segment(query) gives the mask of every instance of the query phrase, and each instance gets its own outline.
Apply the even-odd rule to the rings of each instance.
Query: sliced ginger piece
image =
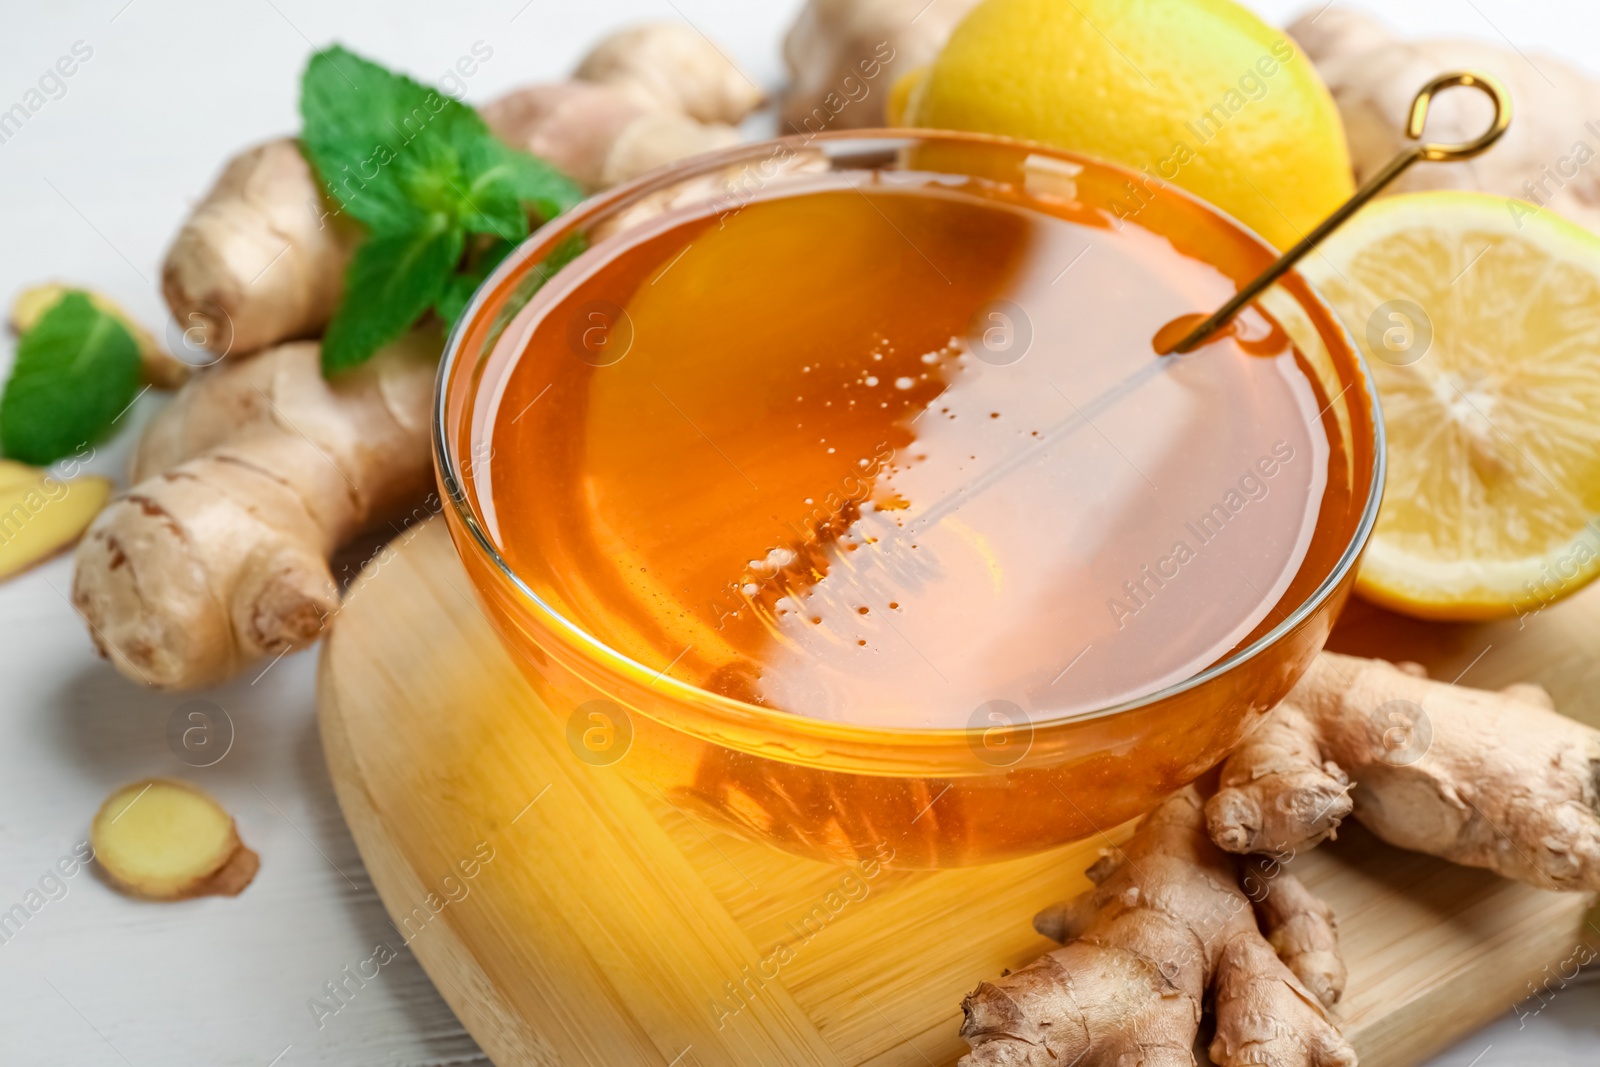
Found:
[[[18,485],[30,484],[42,478],[45,473],[45,469],[8,459],[0,459],[0,491],[8,490]]]
[[[250,883],[259,867],[259,856],[241,843],[233,817],[205,792],[187,782],[157,778],[132,783],[114,792],[101,807],[91,826],[91,841],[97,859],[118,887],[134,896],[157,900],[175,900],[207,894],[236,895]]]
[[[110,498],[113,488],[110,480],[92,475],[62,482],[47,472],[10,461],[0,461],[0,580],[15,574],[76,543]]]

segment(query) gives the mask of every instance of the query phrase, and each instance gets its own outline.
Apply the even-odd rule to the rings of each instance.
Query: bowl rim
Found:
[[[481,554],[555,634],[564,635],[578,654],[614,673],[641,673],[677,706],[686,703],[732,723],[772,726],[776,737],[807,735],[819,740],[873,744],[913,738],[926,745],[970,739],[973,727],[917,727],[876,725],[821,719],[749,703],[708,690],[651,668],[613,648],[554,609],[515,572],[486,533],[467,494],[449,432],[450,386],[465,338],[485,308],[537,253],[547,253],[569,234],[619,203],[636,200],[691,178],[786,151],[799,153],[819,143],[878,142],[904,146],[932,140],[1024,148],[1060,160],[1119,171],[1134,180],[1142,176],[1130,167],[1089,155],[1017,138],[950,130],[869,128],[796,135],[746,143],[689,158],[594,195],[531,233],[481,283],[450,329],[437,372],[431,428],[434,465],[448,505]],[[1386,432],[1376,383],[1363,352],[1340,317],[1316,287],[1297,271],[1290,271],[1350,353],[1369,400],[1368,418],[1373,428],[1373,460],[1369,490],[1360,517],[1343,552],[1314,590],[1278,623],[1246,647],[1169,686],[1114,705],[1025,722],[1020,728],[1034,736],[1054,729],[1135,712],[1200,687],[1236,669],[1293,633],[1342,587],[1364,551],[1376,523],[1387,475]],[[1216,216],[1275,257],[1281,252],[1229,213],[1169,181],[1160,192],[1185,199]],[[688,725],[673,721],[666,724],[681,729]]]

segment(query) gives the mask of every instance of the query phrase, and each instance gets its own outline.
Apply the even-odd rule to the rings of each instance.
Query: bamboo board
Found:
[[[321,732],[340,804],[389,914],[448,1003],[497,1066],[716,1067],[795,1065],[945,1067],[966,1049],[957,1032],[961,997],[974,986],[1053,947],[1030,928],[1034,912],[1085,887],[1081,872],[1111,837],[983,868],[941,872],[896,871],[889,865],[849,872],[723,834],[633,787],[613,768],[593,767],[573,757],[558,719],[540,705],[480,613],[441,522],[435,520],[398,543],[354,585],[323,656],[319,685]],[[1350,969],[1349,992],[1336,1014],[1367,1067],[1410,1065],[1504,1012],[1528,994],[1543,968],[1570,958],[1586,935],[1600,936],[1582,896],[1548,893],[1390,848],[1354,828],[1296,862],[1294,870],[1335,908]],[[1600,598],[1579,597],[1528,622],[1469,627],[1424,626],[1356,605],[1335,639],[1341,650],[1419,659],[1446,679],[1471,664],[1470,683],[1492,688],[1520,678],[1545,682],[1566,709],[1594,721]]]

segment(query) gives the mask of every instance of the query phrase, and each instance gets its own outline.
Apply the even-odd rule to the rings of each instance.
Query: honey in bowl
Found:
[[[804,855],[842,861],[891,854],[896,867],[964,866],[1035,851],[1117,826],[1214,765],[1287,692],[1319,649],[1347,592],[1381,492],[1379,433],[1370,382],[1333,314],[1297,276],[1283,278],[1222,337],[1185,356],[1157,356],[1154,336],[1175,317],[1210,311],[1274,260],[1274,251],[1209,206],[1097,161],[977,135],[862,133],[745,147],[596,199],[543,229],[488,282],[452,338],[444,366],[437,439],[446,519],[483,607],[546,708],[529,707],[580,760],[624,775],[656,799]]]
[[[646,667],[756,705],[841,722],[907,727],[964,727],[989,704],[1038,722],[1123,703],[1185,679],[1257,636],[1305,598],[1347,543],[1347,532],[1318,526],[1319,514],[1348,510],[1349,458],[1322,426],[1330,401],[1285,334],[1251,311],[1235,333],[1186,356],[1158,356],[1150,340],[1166,321],[1231,296],[1232,279],[1137,224],[1029,191],[941,174],[873,171],[823,175],[742,204],[668,213],[626,235],[624,246],[570,263],[499,342],[510,370],[483,421],[485,521],[510,564],[576,624]]]

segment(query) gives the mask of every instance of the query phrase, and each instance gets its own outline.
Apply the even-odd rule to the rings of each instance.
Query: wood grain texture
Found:
[[[635,788],[613,767],[590,767],[568,749],[562,722],[539,703],[482,617],[441,524],[435,521],[393,546],[353,589],[324,656],[319,684],[321,728],[337,796],[391,917],[442,993],[495,1063],[609,1067],[768,1064],[893,1067],[953,1064],[966,1047],[957,1034],[960,999],[977,981],[1021,965],[1051,947],[1029,924],[1035,911],[1088,885],[1080,874],[1101,848],[1126,836],[1127,827],[1041,855],[975,869],[926,872],[831,867],[730,836]],[[1570,957],[1585,936],[1586,898],[1545,892],[1393,849],[1352,828],[1335,844],[1300,857],[1293,868],[1337,913],[1352,975],[1339,1019],[1368,1067],[1410,1065],[1516,1004],[1544,969]],[[1569,628],[1593,626],[1600,602],[1588,597],[1488,641],[1506,664],[1521,639],[1563,648]],[[1453,644],[1431,651],[1416,634],[1400,653],[1442,669],[1463,652],[1458,632],[1445,628]],[[1535,674],[1559,694],[1570,672],[1592,670],[1586,658],[1549,654]]]

